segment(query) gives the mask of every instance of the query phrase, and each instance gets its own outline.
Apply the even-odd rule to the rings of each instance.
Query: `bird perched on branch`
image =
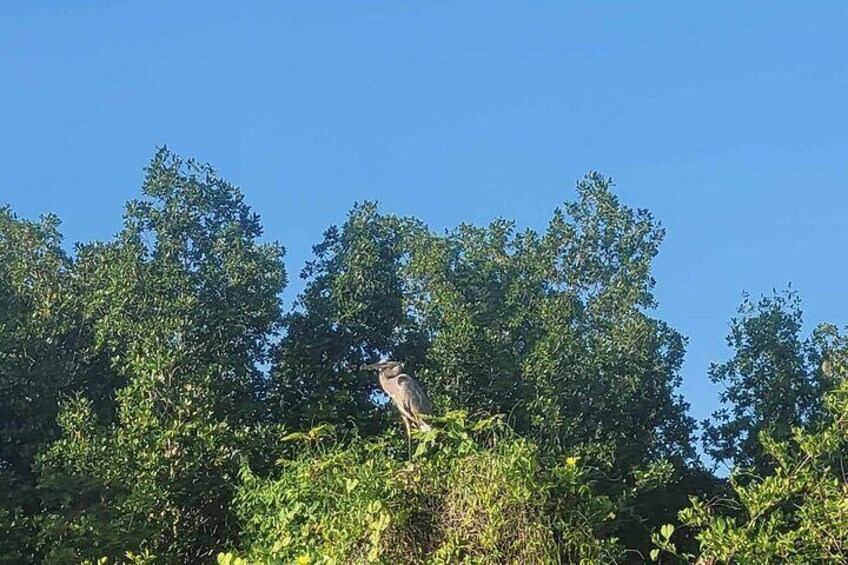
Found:
[[[422,419],[422,415],[426,415],[432,413],[432,404],[420,384],[411,377],[403,372],[403,363],[390,360],[386,360],[369,365],[363,365],[363,369],[379,371],[379,381],[382,388],[391,399],[400,412],[408,437],[413,429],[425,432],[432,428]]]

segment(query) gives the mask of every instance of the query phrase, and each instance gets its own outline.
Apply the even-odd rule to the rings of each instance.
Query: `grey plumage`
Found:
[[[430,430],[430,426],[421,417],[432,413],[432,403],[419,383],[407,374],[403,373],[403,364],[396,361],[387,360],[364,366],[363,369],[379,370],[379,381],[382,388],[390,398],[399,411],[408,435],[412,429],[424,431]]]

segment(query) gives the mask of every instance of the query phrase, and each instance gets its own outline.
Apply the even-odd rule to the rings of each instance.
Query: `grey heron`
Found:
[[[412,429],[423,431],[427,431],[432,428],[422,419],[422,415],[429,415],[432,411],[432,403],[419,383],[407,374],[403,373],[403,363],[391,360],[385,360],[369,365],[363,365],[363,369],[379,371],[379,380],[381,387],[390,398],[399,411],[409,437]]]

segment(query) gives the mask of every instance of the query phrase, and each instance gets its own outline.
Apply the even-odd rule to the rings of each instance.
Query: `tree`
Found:
[[[528,230],[517,234],[513,222],[499,220],[484,228],[464,225],[442,237],[431,234],[415,240],[409,272],[412,303],[432,339],[425,363],[424,379],[445,405],[508,414],[517,432],[537,438],[551,449],[570,449],[577,445],[606,443],[620,461],[619,470],[667,457],[691,462],[693,423],[686,413],[687,405],[677,393],[685,339],[669,325],[646,314],[655,304],[650,267],[664,233],[647,211],[628,208],[613,194],[611,180],[593,172],[577,185],[578,199],[555,211],[544,235]]]
[[[99,419],[84,399],[68,402],[61,418],[65,434],[41,458],[42,487],[47,507],[40,537],[48,563],[121,555],[127,550],[151,549],[170,562],[204,562],[218,544],[235,534],[230,507],[233,480],[241,458],[267,450],[262,432],[264,377],[259,367],[268,360],[269,345],[280,327],[279,294],[286,282],[281,246],[259,243],[261,225],[236,188],[219,178],[211,167],[177,157],[163,147],[148,166],[143,187],[144,199],[128,203],[123,229],[113,241],[80,247],[76,267],[86,318],[92,320],[97,350],[106,354],[126,385],[117,392],[117,418],[112,422]]]
[[[83,319],[72,273],[75,264],[62,249],[58,218],[46,215],[38,223],[19,219],[6,207],[0,211],[0,494],[0,561],[35,561],[34,520],[40,509],[34,488],[36,479],[33,467],[36,457],[59,433],[56,419],[60,399],[75,394],[84,395],[101,415],[108,415],[111,410],[110,396],[118,382],[105,357],[92,351],[93,330]]]
[[[674,329],[645,313],[655,305],[650,267],[664,233],[647,211],[627,208],[613,195],[611,180],[593,173],[578,185],[578,200],[556,211],[546,233],[516,232],[513,222],[501,219],[486,227],[464,225],[444,235],[436,234],[415,220],[381,215],[371,202],[354,208],[342,228],[330,227],[303,275],[308,281],[295,312],[286,318],[286,334],[278,350],[273,378],[286,420],[302,427],[322,421],[372,423],[378,410],[374,377],[358,370],[362,363],[384,353],[408,361],[442,407],[508,414],[516,430],[556,449],[606,441],[622,461],[621,469],[666,457],[691,462],[693,423],[676,391],[685,341]]]
[[[517,231],[513,222],[499,219],[486,227],[463,225],[444,236],[431,235],[415,239],[408,272],[412,306],[432,340],[419,374],[440,406],[506,414],[515,430],[551,453],[582,451],[595,461],[612,462],[605,488],[616,496],[630,490],[666,460],[665,488],[644,493],[630,500],[615,523],[617,535],[631,547],[648,548],[650,524],[659,524],[688,502],[683,488],[698,486],[697,492],[708,492],[713,487],[695,460],[693,444],[694,423],[678,390],[686,340],[673,327],[649,314],[656,305],[650,266],[665,233],[648,211],[630,209],[613,193],[611,180],[593,172],[577,184],[577,199],[556,210],[546,230],[541,234],[531,230]]]
[[[438,410],[466,409],[476,413],[505,413],[517,434],[533,439],[549,453],[569,453],[579,449],[613,463],[608,488],[615,493],[631,488],[644,468],[671,459],[679,477],[696,466],[692,441],[694,425],[678,389],[685,339],[667,324],[648,315],[654,305],[651,265],[664,233],[647,211],[628,208],[613,194],[611,180],[593,173],[578,184],[578,199],[557,210],[543,235],[529,229],[519,233],[511,221],[501,219],[484,228],[465,224],[444,234],[434,233],[418,221],[379,214],[372,203],[355,207],[342,227],[329,229],[304,274],[308,281],[297,311],[287,318],[287,333],[280,346],[273,374],[287,423],[305,428],[323,421],[354,422],[365,436],[380,431],[380,410],[374,377],[359,371],[359,365],[382,354],[406,361],[434,398]],[[630,505],[640,513],[636,520],[655,519],[662,513],[646,499]],[[666,502],[663,512],[674,514],[678,508]],[[643,543],[648,541],[647,530],[638,527]],[[685,504],[685,495],[666,498]]]
[[[764,430],[759,433],[761,458],[770,458],[770,470],[757,477],[744,476],[732,478],[733,496],[708,500],[696,499],[679,515],[682,524],[696,533],[701,548],[697,555],[679,550],[670,538],[674,528],[670,526],[653,538],[658,546],[654,557],[675,556],[696,563],[730,564],[735,563],[783,563],[800,565],[810,563],[844,563],[848,554],[848,477],[845,472],[845,458],[848,448],[848,341],[831,326],[822,326],[817,335],[825,349],[827,371],[835,385],[826,395],[822,404],[828,418],[814,430],[795,427],[786,439],[779,439]]]
[[[379,389],[374,375],[360,369],[363,363],[375,361],[381,354],[392,353],[410,361],[419,355],[425,338],[408,313],[401,267],[408,259],[408,239],[422,231],[422,225],[414,220],[379,214],[374,203],[366,202],[355,206],[341,228],[332,225],[325,233],[323,241],[314,247],[315,259],[309,262],[301,275],[307,283],[293,310],[285,319],[285,335],[276,350],[272,378],[274,403],[284,422],[293,427],[309,427],[320,422],[358,426],[362,433],[372,433],[380,429],[380,413],[374,396]]]
[[[759,439],[760,433],[767,432],[779,442],[791,437],[793,428],[819,423],[824,414],[822,400],[831,383],[821,369],[821,346],[823,335],[819,330],[809,339],[801,338],[802,314],[797,292],[786,292],[765,297],[755,303],[746,296],[739,310],[739,317],[733,319],[727,342],[734,352],[733,357],[724,363],[711,365],[709,375],[712,382],[725,385],[719,401],[725,406],[713,414],[713,420],[703,422],[705,449],[714,459],[758,472],[770,470],[773,461],[764,451]]]
[[[114,561],[133,551],[132,562],[201,563],[225,547],[279,560],[333,554],[340,560],[365,558],[446,561],[617,559],[622,548],[644,549],[650,527],[678,510],[688,493],[701,493],[711,486],[692,449],[693,422],[678,391],[685,338],[655,314],[651,265],[665,233],[648,211],[629,208],[617,197],[610,179],[593,172],[577,184],[577,198],[556,210],[544,231],[522,230],[506,218],[437,233],[415,219],[380,213],[375,203],[356,204],[342,225],[329,227],[302,275],[307,285],[288,315],[281,314],[279,294],[286,284],[282,247],[261,241],[262,227],[239,191],[208,167],[160,149],[146,170],[142,199],[128,203],[122,229],[112,240],[79,245],[73,257],[63,253],[55,219],[28,223],[0,213],[0,446],[0,559],[52,563]],[[419,437],[419,451],[412,462],[399,455],[405,444],[390,427],[375,377],[359,367],[384,355],[403,360],[436,400],[435,429]],[[796,354],[810,374],[831,345],[825,328],[795,349],[800,318],[775,316],[760,324],[739,325],[746,356],[772,363],[762,377],[801,363],[770,353],[774,348]],[[334,446],[297,451],[282,438],[282,427],[303,429],[331,424],[341,431]],[[510,432],[469,438],[499,419],[491,414],[504,414]],[[802,424],[831,421],[811,408],[796,420]],[[723,375],[746,375],[748,365],[736,360]],[[410,514],[386,519],[386,508],[403,508],[411,502]],[[463,409],[484,426],[466,429]],[[797,396],[813,406],[814,389]],[[314,432],[296,432],[286,437],[313,439]],[[435,537],[419,536],[428,520]]]

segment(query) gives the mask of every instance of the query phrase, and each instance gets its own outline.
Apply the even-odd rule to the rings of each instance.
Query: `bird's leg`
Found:
[[[402,420],[404,424],[406,432],[408,443],[408,454],[410,460],[412,458],[411,439],[411,432],[410,425],[407,419],[402,417]]]

